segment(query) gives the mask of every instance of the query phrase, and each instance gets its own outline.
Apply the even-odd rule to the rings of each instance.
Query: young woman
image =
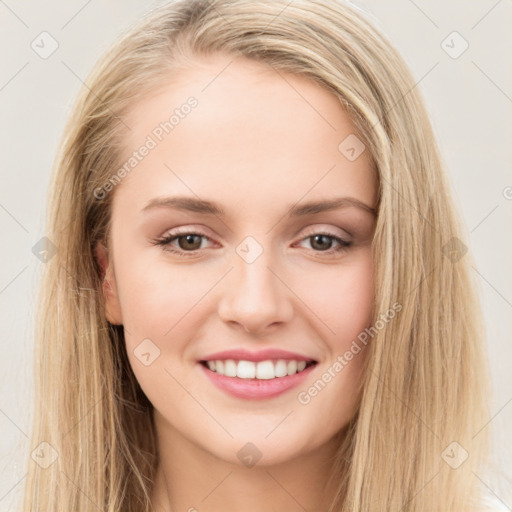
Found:
[[[184,0],[159,6],[122,37],[97,64],[79,98],[67,127],[52,183],[47,237],[58,250],[46,265],[37,335],[37,402],[24,511],[126,511],[365,511],[455,512],[483,510],[481,486],[475,475],[487,455],[487,379],[480,312],[470,277],[470,259],[446,183],[442,163],[419,89],[400,55],[359,10],[342,1]]]

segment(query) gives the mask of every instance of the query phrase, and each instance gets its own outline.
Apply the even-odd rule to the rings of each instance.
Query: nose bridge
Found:
[[[244,239],[237,247],[233,259],[234,270],[230,274],[219,308],[219,314],[224,321],[231,321],[241,324],[248,330],[259,330],[270,324],[287,321],[292,313],[292,306],[286,287],[280,282],[275,269],[279,267],[277,260],[273,256],[273,251],[251,236]]]

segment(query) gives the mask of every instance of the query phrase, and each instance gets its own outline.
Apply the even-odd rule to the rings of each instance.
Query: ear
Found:
[[[112,261],[109,260],[109,256],[107,250],[101,242],[98,242],[94,250],[94,253],[101,270],[102,282],[102,290],[105,297],[106,310],[105,312],[107,319],[111,324],[118,325],[123,325],[122,315],[113,269]]]

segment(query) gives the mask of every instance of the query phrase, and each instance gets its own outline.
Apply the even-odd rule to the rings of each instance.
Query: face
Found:
[[[239,449],[250,441],[261,452],[260,464],[275,464],[320,448],[348,423],[358,402],[357,390],[367,346],[339,367],[335,365],[370,322],[374,295],[371,243],[374,230],[377,184],[367,149],[356,158],[343,141],[357,132],[336,97],[303,77],[275,72],[261,63],[218,55],[198,62],[131,109],[124,121],[131,129],[125,140],[125,161],[138,151],[137,162],[114,189],[109,256],[98,246],[97,255],[103,265],[110,264],[106,277],[107,315],[111,322],[124,325],[127,351],[134,374],[153,406],[158,433],[169,439],[181,439],[222,460],[241,465]],[[294,370],[293,360],[316,361],[297,374],[270,378],[266,371]],[[213,371],[200,362],[219,359],[228,375]],[[326,203],[344,198],[336,207],[300,208],[308,203]],[[229,376],[232,367],[246,377],[257,371],[260,379]],[[245,355],[212,356],[217,352],[245,350]],[[243,362],[259,355],[263,363]],[[262,354],[268,348],[287,352]],[[175,112],[172,129],[166,123]],[[192,97],[191,108],[181,107]],[[138,150],[145,143],[149,150]]]

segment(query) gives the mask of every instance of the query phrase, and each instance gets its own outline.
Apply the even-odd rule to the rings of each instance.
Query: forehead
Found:
[[[176,74],[133,106],[123,119],[130,128],[125,137],[123,163],[127,162],[133,152],[150,140],[152,148],[129,171],[115,192],[131,194],[134,201],[145,200],[157,195],[185,193],[211,197],[212,191],[220,201],[236,202],[236,198],[244,197],[244,204],[283,200],[287,203],[298,201],[303,194],[325,196],[334,190],[352,195],[373,206],[376,200],[376,180],[367,149],[355,160],[348,159],[340,148],[340,143],[357,135],[356,129],[336,96],[307,78],[275,70],[265,64],[238,57],[214,55],[203,57]]]

